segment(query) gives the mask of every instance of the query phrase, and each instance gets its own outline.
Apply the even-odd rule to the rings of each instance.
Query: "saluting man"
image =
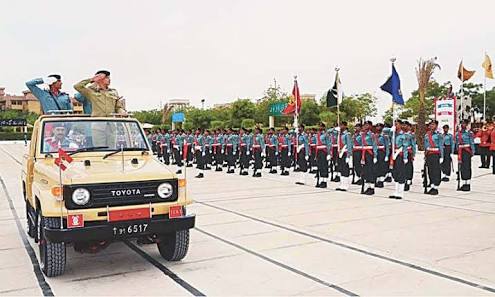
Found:
[[[295,183],[299,185],[304,185],[306,181],[307,171],[308,171],[309,149],[309,144],[308,137],[304,130],[304,125],[301,124],[298,129],[297,138],[296,158],[297,166],[299,169],[299,180]]]
[[[452,160],[451,156],[454,145],[454,141],[453,137],[451,133],[449,133],[449,125],[444,125],[443,128],[443,138],[444,152],[443,157],[444,155],[443,161],[441,165],[442,174],[442,178],[441,180],[445,182],[448,182],[451,174],[452,164]]]
[[[428,172],[428,176],[431,184],[431,188],[428,192],[428,194],[433,195],[438,195],[438,188],[441,182],[441,172],[440,165],[443,161],[443,140],[441,134],[437,132],[438,121],[432,120],[429,124],[430,131],[428,131],[424,138],[425,155]]]
[[[462,181],[462,187],[458,190],[465,191],[470,191],[470,182],[472,174],[471,159],[473,155],[475,150],[474,141],[474,137],[473,132],[467,129],[470,120],[463,120],[461,124],[461,128],[456,134],[455,143],[456,149],[458,153],[458,161],[460,164],[460,177]]]
[[[34,79],[30,81],[26,82],[26,85],[35,97],[39,100],[43,113],[47,114],[51,111],[65,110],[72,111],[73,108],[69,95],[61,91],[62,83],[61,76],[57,74],[52,74],[45,78]],[[37,86],[44,83],[47,85],[49,89],[45,90]]]
[[[350,169],[352,153],[352,141],[351,136],[347,129],[347,122],[343,121],[340,125],[340,131],[339,136],[338,161],[337,160],[338,171],[340,174],[340,186],[335,190],[342,191],[348,191],[350,184],[349,175],[350,177]]]

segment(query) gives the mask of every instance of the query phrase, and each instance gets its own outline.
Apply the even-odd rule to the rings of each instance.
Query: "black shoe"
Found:
[[[234,170],[229,170],[228,169],[227,174],[231,174],[234,173]]]
[[[431,188],[427,193],[427,194],[432,195],[438,195],[438,190],[433,188]]]
[[[380,181],[379,181],[375,183],[375,187],[379,188],[383,188],[384,187],[384,183]]]
[[[465,184],[461,187],[461,191],[465,191],[466,192],[470,191],[470,185]]]
[[[288,171],[284,171],[280,174],[283,176],[288,176],[289,174],[289,172]]]
[[[448,177],[444,177],[440,180],[443,182],[449,182],[449,178]]]
[[[374,189],[370,188],[369,188],[363,193],[366,195],[374,195],[375,193]]]
[[[304,183],[300,182],[295,182],[295,184],[300,185],[304,185]]]
[[[388,176],[390,177],[386,177],[385,182],[389,182],[388,183],[392,182],[392,177]]]
[[[388,195],[388,198],[393,199],[399,199],[399,197],[394,195],[390,195],[389,197]]]
[[[203,178],[204,177],[203,173],[199,173],[199,174],[194,177],[196,178]]]
[[[312,170],[308,173],[312,174],[316,174],[317,172],[317,170]]]
[[[193,167],[193,165],[191,164],[189,164],[185,167]]]
[[[221,167],[218,167],[214,170],[217,172],[223,171]]]
[[[404,186],[404,191],[409,191],[410,189],[410,185],[406,183]]]
[[[245,176],[249,175],[248,174],[247,170],[246,172],[242,172],[241,175]]]
[[[177,169],[176,174],[182,174],[182,170],[178,170]]]
[[[273,169],[268,172],[271,174],[276,174],[277,172],[277,170],[273,170]]]
[[[295,168],[294,171],[295,172],[300,172],[301,170],[299,168]]]
[[[477,168],[486,168],[485,165],[482,165]]]
[[[339,191],[346,192],[347,190],[339,188],[336,188],[336,191]]]
[[[227,164],[223,164],[222,167],[228,167],[228,165]]]
[[[327,188],[327,183],[326,182],[322,182],[319,184],[319,188]]]
[[[334,178],[334,182],[340,182],[340,177],[338,176]]]
[[[355,183],[358,185],[362,185],[363,181],[364,180],[360,179]]]
[[[322,183],[318,183],[315,185],[316,188],[320,188],[320,184]]]

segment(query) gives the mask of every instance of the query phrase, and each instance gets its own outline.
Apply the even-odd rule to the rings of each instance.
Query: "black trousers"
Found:
[[[276,167],[277,165],[277,160],[276,151],[275,147],[273,147],[267,146],[266,149],[267,155],[266,157],[268,162],[267,167],[271,169],[272,167]]]
[[[280,166],[282,171],[286,170],[285,169],[290,167],[291,163],[291,161],[288,155],[288,149],[287,147],[283,147],[280,152]]]
[[[432,185],[439,186],[441,182],[441,176],[440,161],[439,163],[440,155],[438,154],[430,153],[426,155],[426,160],[428,172],[428,176],[429,180]]]
[[[234,154],[233,147],[231,146],[227,146],[226,149],[226,153],[227,165],[230,167],[234,167],[235,169],[236,163],[236,154]]]
[[[205,169],[205,156],[202,156],[202,152],[199,150],[195,150],[196,166],[197,169]]]
[[[388,162],[385,162],[385,156],[386,154],[384,150],[378,150],[377,162],[376,167],[376,173],[377,177],[384,177],[388,171]]]
[[[221,147],[219,146],[213,146],[213,151],[215,163],[217,167],[222,165],[224,157],[221,151]]]
[[[250,156],[247,155],[247,150],[246,146],[241,146],[239,151],[240,165],[241,170],[246,169],[250,168],[249,167]]]
[[[444,157],[443,161],[441,165],[441,169],[442,173],[446,175],[446,176],[450,176],[451,172],[452,160],[451,155],[452,151],[452,147],[450,146],[445,146],[444,149]]]
[[[471,161],[471,154],[470,152],[466,150],[462,150],[461,155],[461,159],[462,163],[460,164],[461,178],[463,180],[470,180],[472,176]]]
[[[176,161],[177,166],[181,167],[183,166],[181,150],[177,148],[173,148],[173,152],[175,163]]]
[[[306,160],[306,155],[304,147],[303,149],[301,149],[297,155],[297,164],[301,172],[307,172],[308,168],[308,163]]]
[[[481,165],[488,168],[490,165],[490,152],[489,147],[485,147],[479,146],[479,148],[478,148],[481,160]]]
[[[364,160],[365,158],[365,163],[363,166],[362,171],[362,175],[364,182],[370,183],[374,183],[376,182],[376,178],[375,165],[373,162],[373,154],[367,153],[368,152],[363,152],[365,155]]]
[[[492,161],[492,173],[495,174],[495,150],[491,150],[490,153],[491,151]]]
[[[327,151],[323,149],[319,150],[317,150],[317,163],[318,173],[320,177],[324,178],[328,178],[329,169],[328,165],[327,156]]]
[[[170,164],[170,154],[168,145],[163,145],[161,149],[163,158],[165,164],[168,165]]]
[[[253,149],[253,151],[254,167],[255,170],[259,170],[262,169],[263,165],[261,153],[262,153],[262,150],[260,149]]]
[[[361,156],[361,151],[357,150],[352,152],[353,158],[353,168],[354,172],[357,177],[361,177],[362,173]]]
[[[406,175],[405,166],[402,153],[397,156],[397,159],[393,161],[392,178],[393,176],[394,181],[400,184],[404,184],[406,180]]]
[[[340,156],[337,161],[337,169],[340,173],[342,177],[349,177],[350,175],[350,169],[349,165],[346,161],[347,156],[347,152],[344,152],[341,158]]]
[[[406,178],[406,180],[411,180],[411,182],[413,178],[414,170],[413,166],[414,160],[411,152],[409,152],[408,157],[408,162],[409,163],[405,164]]]
[[[188,145],[187,162],[192,162],[195,155],[194,146],[195,145]]]
[[[309,163],[311,167],[315,167],[317,166],[316,163],[317,154],[316,153],[316,148],[312,147],[314,148],[310,148],[310,150]]]

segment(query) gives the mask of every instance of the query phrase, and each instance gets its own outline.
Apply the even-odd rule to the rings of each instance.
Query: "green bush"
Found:
[[[182,125],[182,129],[187,130],[192,130],[196,128],[194,127],[192,122],[188,121],[186,123],[185,121]]]
[[[241,126],[242,128],[246,128],[250,129],[255,127],[255,120],[253,119],[243,119],[241,123]]]
[[[212,121],[210,124],[211,129],[224,129],[225,127],[225,123],[222,121],[214,120],[216,121]]]
[[[8,132],[0,132],[0,141],[7,140],[24,140],[24,133]],[[28,133],[27,136],[27,140],[30,140],[31,136],[31,133]]]

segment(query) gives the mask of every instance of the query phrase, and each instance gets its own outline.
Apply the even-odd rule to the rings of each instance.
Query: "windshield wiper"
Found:
[[[144,152],[149,150],[145,148],[124,148],[122,149],[116,149],[116,150],[106,154],[107,155],[104,155],[103,159],[106,159],[108,157],[118,153],[122,151],[140,151]]]
[[[69,155],[72,155],[83,152],[94,151],[101,149],[106,149],[109,147],[107,146],[97,146],[93,147],[87,147],[78,149],[69,153]]]

